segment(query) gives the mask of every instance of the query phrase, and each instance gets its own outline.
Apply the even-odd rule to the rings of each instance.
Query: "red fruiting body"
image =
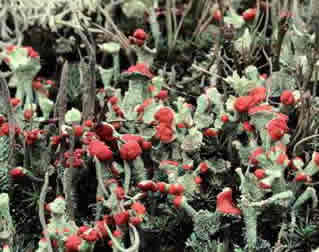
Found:
[[[152,92],[156,91],[156,87],[153,85],[148,85],[147,90],[152,93]]]
[[[118,100],[119,99],[115,96],[113,96],[109,98],[108,102],[112,105],[113,105],[117,104]]]
[[[220,22],[221,20],[221,16],[222,18],[220,10],[215,10],[213,13],[213,20],[217,22]]]
[[[72,235],[68,237],[65,243],[65,248],[66,248],[68,252],[75,252],[79,251],[81,243],[82,243],[82,241],[81,237],[80,237],[76,235]]]
[[[284,90],[286,91],[283,91],[280,97],[280,102],[285,105],[294,105],[295,103],[295,98],[292,92],[293,91],[288,90]]]
[[[267,184],[263,182],[260,182],[259,184],[260,188],[265,189],[271,189],[271,185]]]
[[[313,160],[317,167],[318,165],[319,167],[319,153],[318,152],[314,152],[313,155]]]
[[[129,221],[131,221],[129,222],[135,226],[139,225],[142,221],[143,220],[139,217],[130,217]]]
[[[73,128],[74,135],[77,137],[81,137],[83,134],[83,127],[79,125],[74,125]]]
[[[251,115],[252,115],[259,112],[266,111],[272,111],[273,109],[273,107],[269,105],[265,104],[263,105],[255,106],[248,109],[248,114]]]
[[[311,178],[307,175],[304,173],[298,173],[297,175],[296,173],[295,180],[297,182],[310,182],[311,180]]]
[[[102,124],[98,124],[95,129],[96,134],[102,139],[100,140],[111,141],[112,141],[116,138],[113,135],[113,128],[109,125],[105,123],[100,123]]]
[[[157,189],[157,184],[151,180],[144,180],[146,181],[142,181],[138,183],[137,187],[143,191],[151,191],[156,192],[158,188]]]
[[[93,123],[92,120],[86,120],[84,123],[85,126],[90,128],[93,127]]]
[[[288,166],[293,170],[297,170],[299,168],[295,166],[294,162],[298,163],[296,162],[301,162],[303,165],[304,163],[301,157],[296,157],[291,160],[290,161]]]
[[[39,56],[39,55],[32,47],[28,46],[27,46],[23,48],[27,49],[28,55],[29,57],[34,58],[38,58]]]
[[[113,233],[113,236],[117,238],[121,238],[123,236],[123,232],[122,234],[121,230],[117,230],[119,229],[115,230]]]
[[[166,90],[160,90],[160,92],[156,95],[156,99],[157,98],[161,100],[164,100],[168,98],[168,91]]]
[[[243,127],[245,131],[250,132],[254,132],[254,126],[247,121],[243,122]]]
[[[253,97],[254,103],[253,101],[253,105],[256,105],[262,102],[266,99],[266,93],[267,91],[265,87],[260,86],[260,87],[253,88],[249,93],[249,96]]]
[[[185,171],[189,171],[192,170],[193,166],[191,165],[186,164],[182,165],[182,167]]]
[[[283,153],[280,153],[276,161],[276,163],[280,165],[287,166],[289,164],[289,160],[287,155],[286,154],[282,152]]]
[[[183,196],[176,196],[173,201],[174,206],[177,208],[179,208],[183,202],[183,198],[184,200]]]
[[[81,237],[82,238],[87,241],[90,242],[94,242],[98,240],[100,235],[99,234],[97,230],[93,229],[89,229],[89,230],[82,234]]]
[[[281,116],[271,120],[267,125],[267,130],[269,135],[273,141],[275,141],[280,140],[283,135],[287,132],[288,132],[287,120],[288,119]]]
[[[264,152],[264,149],[261,147],[257,147],[254,151],[249,157],[249,160],[253,165],[257,165],[258,163],[257,157],[261,154],[265,153]]]
[[[241,210],[234,205],[232,197],[232,189],[230,188],[225,188],[222,192],[217,195],[217,200],[216,211],[226,214],[239,215],[241,214]]]
[[[131,205],[131,209],[133,209],[136,213],[138,215],[144,215],[146,213],[146,209],[144,205],[139,202],[136,202]]]
[[[209,137],[216,137],[218,134],[218,132],[212,129],[208,128],[209,129],[207,129],[202,133],[206,136]]]
[[[168,192],[167,188],[168,190],[168,185],[166,183],[162,182],[158,182],[157,185],[158,191],[160,191],[162,193],[167,193]]]
[[[186,125],[183,123],[179,123],[175,126],[177,126],[177,128],[183,129],[181,128],[186,128]]]
[[[27,144],[30,145],[34,143],[38,138],[39,134],[41,134],[41,131],[36,129],[35,130],[29,131],[24,131],[24,137]]]
[[[51,85],[52,86],[56,84],[51,80],[46,80],[46,84]]]
[[[200,172],[201,173],[203,174],[207,172],[209,168],[206,162],[202,162],[199,164]]]
[[[128,142],[123,144],[120,149],[120,155],[123,160],[134,160],[139,156],[142,154],[142,150],[138,142],[134,141],[130,141]]]
[[[160,123],[156,128],[156,132],[155,137],[161,141],[161,142],[165,143],[169,143],[173,141],[174,140],[174,136],[172,128],[165,123]]]
[[[101,161],[111,160],[113,156],[113,152],[109,149],[109,147],[102,142],[98,140],[92,140],[89,145],[88,150],[90,154],[90,155],[95,156]]]
[[[225,124],[226,123],[230,120],[229,119],[228,115],[222,115],[221,118],[221,122],[222,120]]]
[[[254,19],[256,15],[257,9],[255,8],[249,8],[251,9],[247,9],[245,12],[244,11],[242,15],[244,20],[247,22],[248,22]]]
[[[195,179],[195,183],[197,184],[201,184],[202,182],[202,178],[200,176],[196,176]]]
[[[161,123],[165,123],[167,126],[171,126],[173,122],[174,118],[174,112],[168,107],[162,107],[155,113],[154,118]]]
[[[235,110],[241,113],[246,112],[254,105],[254,98],[251,96],[239,96],[235,101],[234,106]]]
[[[30,109],[26,109],[24,112],[24,119],[29,121],[31,119],[33,115],[33,111]]]
[[[11,169],[9,173],[10,173],[10,174],[14,179],[19,178],[24,176],[25,174],[23,170],[24,169],[20,167],[16,167],[16,168]]]
[[[142,142],[143,144],[144,138],[138,135],[130,134],[125,134],[121,136],[121,139],[126,142],[134,141],[135,142],[139,143],[141,146]]]
[[[181,195],[183,193],[185,189],[184,188],[181,184],[171,184],[169,187],[168,192],[169,194],[176,195]]]
[[[81,225],[77,231],[77,235],[80,235],[90,229],[90,227],[85,225],[82,226]]]
[[[125,195],[125,191],[124,191],[123,187],[117,186],[116,190],[115,188],[115,193],[116,195],[118,200],[120,200],[124,199]]]
[[[20,105],[21,100],[20,102],[20,99],[16,98],[11,98],[10,100],[10,104],[14,107],[16,107],[19,103]]]
[[[10,132],[9,128],[10,128],[10,129],[14,130],[15,135],[19,135],[21,131],[21,129],[17,126],[11,126],[9,127],[9,125],[9,123],[4,123],[1,125],[0,132],[0,136],[6,135],[9,136],[9,130]]]
[[[133,32],[133,37],[140,40],[145,40],[147,39],[147,35],[145,31],[142,29],[136,29],[134,33]]]
[[[42,85],[41,81],[36,80],[32,82],[32,88],[36,90],[38,90],[43,89],[43,85]]]
[[[175,161],[169,160],[164,160],[160,162],[160,166],[167,165],[168,165],[177,166],[175,167],[179,166],[179,163]]]
[[[119,213],[118,213],[114,215],[113,216],[114,220],[116,224],[116,225],[120,225],[125,224],[128,222],[129,218],[129,213],[128,211],[124,211]]]
[[[100,238],[104,238],[108,237],[108,235],[107,231],[105,227],[105,220],[99,220],[101,221],[96,221],[95,226],[95,228],[98,232]]]
[[[151,150],[152,148],[152,142],[147,141],[143,141],[142,144],[142,149],[145,151]]]
[[[142,74],[146,76],[151,79],[152,77],[153,79],[153,75],[150,71],[147,65],[143,64],[144,63],[141,63],[137,64],[133,66],[129,67],[129,68],[126,72],[130,73],[137,72]]]
[[[258,180],[262,179],[266,176],[265,171],[264,169],[256,169],[254,173]]]

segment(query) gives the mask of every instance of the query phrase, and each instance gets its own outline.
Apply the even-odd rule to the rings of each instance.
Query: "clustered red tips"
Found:
[[[249,96],[239,96],[235,101],[234,106],[235,110],[241,113],[246,112],[253,106],[254,102],[254,101],[253,97]]]
[[[129,38],[131,43],[134,44],[138,45],[139,46],[143,46],[145,42],[146,41],[148,36],[146,32],[142,29],[139,28],[134,31],[133,36],[130,36]]]
[[[159,124],[156,128],[156,132],[155,137],[164,143],[169,143],[173,141],[174,139],[174,132],[173,128],[172,128],[175,117],[175,115],[172,109],[168,107],[162,107],[155,113],[154,117],[159,123]]]
[[[137,201],[138,202],[134,202],[131,206],[131,209],[135,211],[135,212],[138,216],[142,216],[145,215],[146,211],[146,207],[141,203]]]
[[[257,161],[258,156],[264,153],[264,149],[261,147],[257,147],[251,154],[249,157],[249,162],[253,164],[253,165],[257,165],[258,163],[258,159]]]
[[[162,107],[155,113],[154,118],[161,123],[168,124],[166,125],[171,126],[173,122],[175,116],[174,113],[171,108],[167,107]]]
[[[217,211],[224,214],[239,215],[241,214],[241,210],[237,207],[235,205],[233,201],[232,194],[232,189],[230,188],[225,188],[222,192],[217,195],[217,200],[216,211]]]
[[[74,125],[73,128],[73,134],[77,137],[81,137],[83,134],[84,130],[82,126],[80,125]]]
[[[313,158],[313,161],[316,165],[317,166],[319,167],[319,152],[314,152],[313,155],[312,160]]]
[[[247,22],[254,20],[256,16],[257,10],[256,8],[248,8],[250,9],[245,10],[242,15],[244,20]]]
[[[39,135],[43,133],[43,130],[35,129],[34,130],[28,131],[24,131],[23,134],[27,145],[31,145],[34,144],[39,137]]]
[[[255,129],[254,126],[247,121],[246,121],[244,122],[243,123],[243,129],[247,132],[251,132],[249,133],[254,132]]]
[[[241,113],[247,112],[258,104],[262,102],[266,99],[266,88],[261,86],[259,87],[253,88],[249,93],[249,95],[245,96],[241,96],[236,99],[234,105],[235,110]]]
[[[115,193],[118,200],[120,200],[124,199],[125,195],[125,191],[124,191],[123,187],[119,186],[117,186],[115,190]]]
[[[151,79],[153,78],[153,75],[149,69],[149,68],[146,64],[142,63],[139,63],[130,67],[129,68],[126,72],[131,73],[132,73],[136,72],[144,75]]]
[[[22,101],[18,98],[12,98],[10,99],[10,103],[13,107],[17,107],[21,102]]]
[[[138,143],[141,144],[144,142],[144,138],[138,135],[130,134],[125,134],[121,136],[121,139],[125,142],[129,142],[133,141]]]
[[[205,174],[208,170],[209,168],[207,163],[205,162],[201,162],[199,165],[200,173]]]
[[[39,54],[31,47],[29,46],[27,46],[23,48],[27,49],[28,55],[29,57],[34,58],[39,58]]]
[[[210,128],[206,129],[205,129],[203,133],[206,137],[214,137],[218,136],[218,131]]]
[[[159,99],[160,100],[166,100],[168,97],[168,91],[166,90],[160,90],[159,92],[155,97]]]
[[[130,141],[123,144],[120,149],[120,155],[123,160],[128,160],[126,161],[134,160],[139,156],[142,154],[142,150],[138,142],[134,141]]]
[[[281,95],[280,98],[280,102],[285,105],[294,105],[296,101],[292,91],[290,90],[284,90]]]
[[[27,121],[31,120],[33,116],[33,110],[31,109],[28,109],[24,110],[24,119]]]
[[[102,124],[98,124],[95,129],[95,133],[99,136],[101,140],[107,141],[109,142],[115,140],[115,137],[113,135],[113,130],[112,126],[109,125],[105,123],[100,123]]]
[[[169,185],[168,194],[175,195],[180,195],[184,193],[185,189],[181,184],[171,184]]]
[[[256,105],[262,102],[266,99],[266,95],[267,91],[265,87],[261,86],[259,87],[254,88],[249,92],[249,96],[253,97],[253,104]]]
[[[256,169],[254,173],[257,179],[259,180],[263,179],[266,175],[265,170],[263,169]]]
[[[155,137],[161,141],[161,142],[165,143],[169,143],[173,141],[174,139],[174,133],[172,128],[166,124],[164,123],[160,123],[156,128],[156,132]]]
[[[20,178],[25,176],[25,170],[21,167],[17,167],[12,169],[11,169],[9,173],[11,177],[15,179]]]
[[[19,135],[21,131],[21,129],[16,125],[9,125],[9,123],[3,123],[0,128],[0,136],[5,136],[3,135],[9,136],[10,132],[10,129],[12,129],[15,135]]]
[[[89,229],[82,233],[80,237],[84,240],[87,240],[85,241],[92,243],[90,242],[94,242],[98,240],[99,240],[100,236],[98,231],[92,228],[89,228]]]
[[[145,192],[148,191],[156,192],[158,190],[158,186],[157,185],[154,181],[150,180],[146,180],[139,182],[137,186],[140,189]]]
[[[128,211],[126,210],[124,211],[123,211],[113,215],[113,219],[114,219],[116,225],[120,225],[127,224],[129,220],[129,218],[130,216]]]
[[[295,179],[296,182],[311,182],[312,180],[310,176],[302,172],[300,172],[296,174]]]
[[[180,164],[176,161],[170,160],[164,160],[160,162],[160,166],[169,165],[175,166],[178,167],[179,165]]]
[[[275,141],[280,140],[284,135],[284,134],[288,132],[289,129],[287,125],[288,118],[287,116],[282,114],[278,114],[277,118],[270,120],[267,125],[267,130],[268,134],[274,142]]]
[[[67,252],[75,252],[80,251],[80,245],[81,245],[83,240],[79,236],[74,234],[75,235],[70,235],[65,242],[65,247],[67,250]]]
[[[113,153],[106,144],[101,141],[97,140],[92,140],[89,145],[88,148],[88,150],[91,156],[97,156],[95,157],[101,161],[104,161],[111,160],[113,156]]]
[[[222,17],[221,12],[221,11],[217,9],[213,11],[212,16],[212,20],[216,22],[220,22]]]

